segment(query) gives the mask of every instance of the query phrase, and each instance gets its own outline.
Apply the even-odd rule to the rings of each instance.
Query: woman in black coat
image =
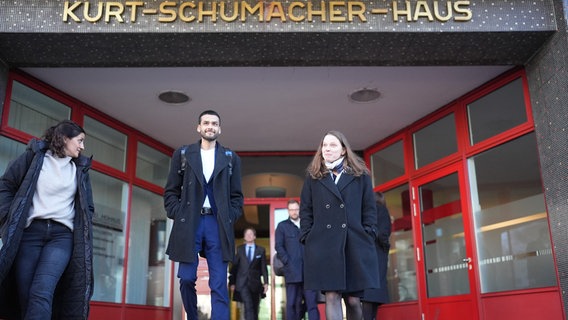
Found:
[[[378,238],[376,242],[376,252],[379,264],[378,273],[380,281],[380,288],[376,289],[369,289],[365,290],[364,295],[361,299],[363,302],[362,306],[363,310],[363,320],[375,320],[376,318],[378,307],[382,304],[389,302],[387,282],[387,275],[388,261],[390,246],[389,239],[391,232],[391,218],[388,210],[386,206],[386,202],[384,196],[381,192],[377,192],[376,194]]]
[[[341,301],[342,295],[350,296],[347,307],[349,313],[361,319],[361,304],[359,298],[366,289],[380,287],[376,272],[378,264],[374,243],[377,236],[376,225],[376,210],[375,199],[369,172],[362,159],[353,152],[343,134],[336,131],[329,131],[323,138],[313,159],[308,168],[308,173],[301,194],[300,221],[301,227],[300,241],[305,244],[304,251],[304,289],[318,290],[325,293],[326,311],[326,319],[331,320],[342,319],[342,310]]]
[[[25,152],[11,163],[0,180],[0,233],[3,243],[0,253],[0,319],[44,319],[87,320],[89,312],[89,302],[93,293],[92,262],[92,219],[94,212],[91,186],[88,171],[91,164],[91,159],[81,155],[84,145],[85,134],[82,128],[72,121],[65,120],[47,130],[42,140],[33,139]]]

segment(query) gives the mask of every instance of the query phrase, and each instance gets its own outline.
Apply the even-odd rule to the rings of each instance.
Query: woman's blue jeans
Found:
[[[51,319],[53,298],[55,289],[60,278],[69,263],[73,247],[73,232],[64,225],[51,220],[40,219],[33,221],[29,227],[25,229],[20,244],[14,267],[18,289],[19,300],[21,305],[22,319]]]

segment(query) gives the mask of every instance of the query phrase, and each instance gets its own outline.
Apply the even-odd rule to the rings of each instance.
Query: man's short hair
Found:
[[[221,121],[220,118],[219,114],[216,111],[212,110],[205,110],[207,111],[203,111],[199,116],[198,121],[198,125],[199,123],[200,125],[202,116],[207,115],[213,115],[218,117],[219,118],[219,122]]]
[[[291,204],[298,204],[299,206],[299,201],[298,201],[295,199],[289,199],[287,205],[289,206]]]
[[[251,230],[256,238],[256,230],[252,227],[246,227],[243,232],[243,236],[248,230]]]

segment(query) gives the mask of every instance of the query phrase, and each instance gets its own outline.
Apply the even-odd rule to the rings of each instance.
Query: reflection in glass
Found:
[[[524,92],[521,77],[481,98],[471,103],[467,107],[468,117],[470,129],[470,142],[472,145],[512,128],[527,121],[526,110],[526,105],[524,99]]]
[[[71,109],[67,106],[31,88],[26,86],[14,80],[12,88],[8,121],[8,125],[36,137],[40,137],[47,128],[56,124],[60,121],[70,118]]]
[[[413,138],[415,157],[415,167],[419,168],[457,152],[457,141],[455,120],[454,114],[451,114],[429,125],[413,134]]]
[[[539,166],[535,134],[531,133],[478,155],[468,160],[472,193],[472,202],[476,234],[482,293],[543,287],[556,285],[555,270]]]
[[[131,213],[129,237],[129,252],[126,295],[126,303],[156,306],[169,306],[169,284],[171,263],[165,254],[166,245],[167,221],[166,215],[163,205],[163,200],[161,196],[134,186],[132,194]]]
[[[26,144],[21,143],[11,139],[9,139],[3,136],[0,136],[0,176],[4,173],[9,163],[16,158],[25,151]],[[2,248],[3,243],[0,238],[0,248]]]
[[[170,163],[170,158],[169,156],[150,147],[143,143],[139,142],[137,146],[136,175],[137,177],[160,186],[165,185]]]
[[[0,136],[0,175],[4,173],[8,165],[11,161],[15,159],[24,152],[26,148],[26,144],[21,143],[17,141],[7,138],[3,136]]]
[[[313,156],[241,156],[242,163],[241,167],[243,195],[248,198],[279,197],[299,197],[300,195],[307,167]]]
[[[434,297],[449,296],[469,293],[468,265],[464,260],[467,256],[465,248],[464,231],[460,198],[460,193],[457,172],[450,175],[421,186],[419,190],[425,266],[428,297]]]
[[[275,276],[273,285],[274,287],[274,294],[273,298],[274,302],[276,319],[285,319],[286,301],[286,295],[285,278],[281,276]],[[274,209],[274,233],[279,223],[289,218],[289,216],[287,208]],[[271,256],[270,263],[271,263],[273,258]],[[268,272],[271,273],[271,267]],[[270,252],[276,253],[275,250]]]
[[[415,247],[413,242],[409,192],[408,185],[406,185],[390,190],[384,193],[387,207],[391,216],[393,227],[390,239],[391,247],[389,254],[389,258],[387,276],[387,280],[390,302],[397,302],[417,300],[416,271],[416,266],[414,256]]]
[[[126,218],[128,193],[128,185],[121,181],[91,170],[90,173],[92,184],[95,212],[93,219],[93,264],[95,285],[94,289],[93,300],[99,301],[121,303],[124,266],[125,230],[124,222]]]
[[[126,135],[92,118],[85,116],[84,121],[84,128],[87,134],[87,137],[85,141],[85,146],[86,154],[94,154],[94,160],[105,164],[121,171],[125,170],[126,149],[127,137]]]
[[[403,145],[403,141],[399,141],[371,155],[371,167],[373,182],[373,186],[378,186],[388,181],[401,176],[405,173]]]

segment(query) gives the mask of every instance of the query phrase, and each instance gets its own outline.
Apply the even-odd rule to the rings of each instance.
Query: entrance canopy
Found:
[[[198,112],[212,107],[223,116],[223,134],[221,142],[237,151],[313,151],[325,130],[337,129],[346,134],[355,150],[362,150],[515,66],[524,65],[556,30],[553,3],[549,0],[534,3],[470,1],[248,1],[225,2],[215,1],[113,1],[68,1],[38,2],[18,0],[4,3],[0,8],[0,59],[11,68],[17,68],[173,148],[198,139],[194,129]],[[347,99],[350,92],[367,88],[379,90],[380,98],[375,103],[357,104]],[[180,91],[189,95],[191,102],[178,105],[166,105],[157,99],[158,94],[168,90]]]
[[[514,1],[371,1],[240,1],[228,2],[209,0],[189,1],[50,1],[40,2],[16,0],[4,3],[0,9],[0,55],[5,62],[14,67],[125,67],[214,66],[361,66],[480,65],[523,65],[556,29],[552,0],[521,3]]]

